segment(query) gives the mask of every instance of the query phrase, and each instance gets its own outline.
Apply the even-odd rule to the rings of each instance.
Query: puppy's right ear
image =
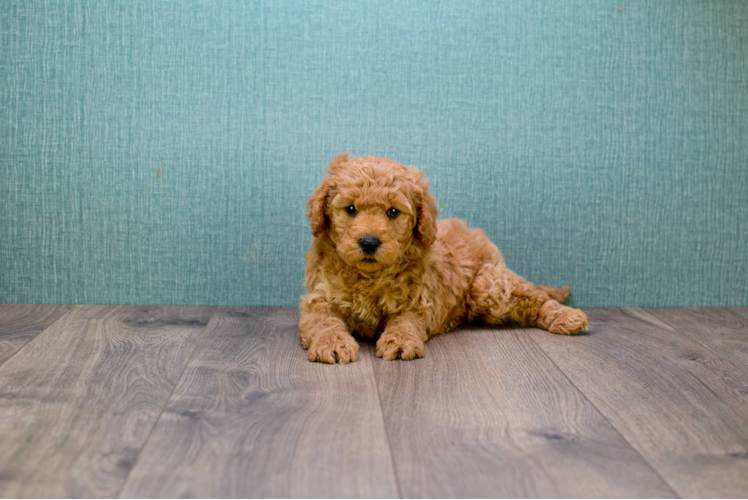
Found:
[[[343,167],[350,159],[351,155],[348,153],[342,153],[335,156],[330,163],[330,172],[324,179],[321,185],[316,189],[307,203],[308,209],[308,216],[313,236],[316,237],[329,228],[329,219],[327,213],[327,204],[332,187],[330,178],[331,174]]]
[[[307,204],[308,208],[308,216],[313,236],[316,237],[329,228],[329,221],[326,208],[327,202],[330,192],[330,187],[329,176],[326,176],[321,185],[313,192]]]

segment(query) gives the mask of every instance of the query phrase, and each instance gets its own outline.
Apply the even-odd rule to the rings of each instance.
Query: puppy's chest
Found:
[[[397,286],[397,284],[385,285],[366,282],[356,283],[356,284],[338,297],[340,306],[348,320],[349,326],[359,334],[367,336],[373,335],[383,328],[386,321],[389,317],[401,313],[409,307],[411,301],[407,287]]]

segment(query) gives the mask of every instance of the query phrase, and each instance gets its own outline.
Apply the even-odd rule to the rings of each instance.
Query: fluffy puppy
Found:
[[[489,324],[499,324],[511,320],[560,334],[574,334],[588,326],[587,317],[582,311],[561,305],[570,289],[534,285],[508,270],[499,251],[481,229],[470,229],[458,219],[437,220],[437,207],[421,171],[383,158],[369,156],[354,158],[342,153],[332,160],[328,174],[308,202],[308,215],[314,239],[306,258],[305,285],[308,293],[301,298],[300,336],[310,360],[328,363],[348,363],[357,360],[358,344],[351,334],[366,338],[378,337],[375,353],[384,360],[421,358],[424,354],[424,344],[431,336],[448,332],[461,323],[479,320]]]

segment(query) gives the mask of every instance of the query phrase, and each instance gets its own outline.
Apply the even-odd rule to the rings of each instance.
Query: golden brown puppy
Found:
[[[302,297],[299,331],[310,361],[346,363],[357,360],[358,345],[351,333],[368,338],[379,336],[376,345],[377,356],[389,360],[398,358],[410,360],[424,355],[424,344],[431,336],[449,331],[461,323],[479,319],[492,325],[512,320],[561,334],[574,334],[588,326],[587,317],[582,311],[561,305],[568,295],[569,287],[557,288],[534,285],[507,269],[501,254],[480,229],[468,229],[462,221],[455,219],[437,221],[437,206],[420,171],[386,159],[370,156],[354,158],[342,153],[332,160],[329,173],[308,202],[310,223],[314,239],[307,256],[305,284],[308,293]]]

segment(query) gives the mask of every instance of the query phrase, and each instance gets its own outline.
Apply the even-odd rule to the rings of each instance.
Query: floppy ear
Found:
[[[321,185],[314,191],[307,204],[308,208],[308,216],[313,236],[316,237],[329,228],[329,219],[327,213],[327,203],[330,193],[332,187],[330,179],[330,174],[343,167],[349,160],[351,155],[348,153],[342,153],[335,156],[330,163],[330,171],[323,181]]]
[[[420,240],[424,247],[428,247],[435,241],[437,233],[437,222],[438,211],[435,199],[428,190],[428,181],[424,178],[422,173],[418,172],[416,183],[420,189],[416,192],[417,216],[417,220],[414,232],[417,239]]]
[[[307,203],[308,209],[308,216],[313,236],[316,237],[329,228],[329,220],[326,211],[326,206],[330,191],[330,184],[327,175],[322,183],[313,193]]]

